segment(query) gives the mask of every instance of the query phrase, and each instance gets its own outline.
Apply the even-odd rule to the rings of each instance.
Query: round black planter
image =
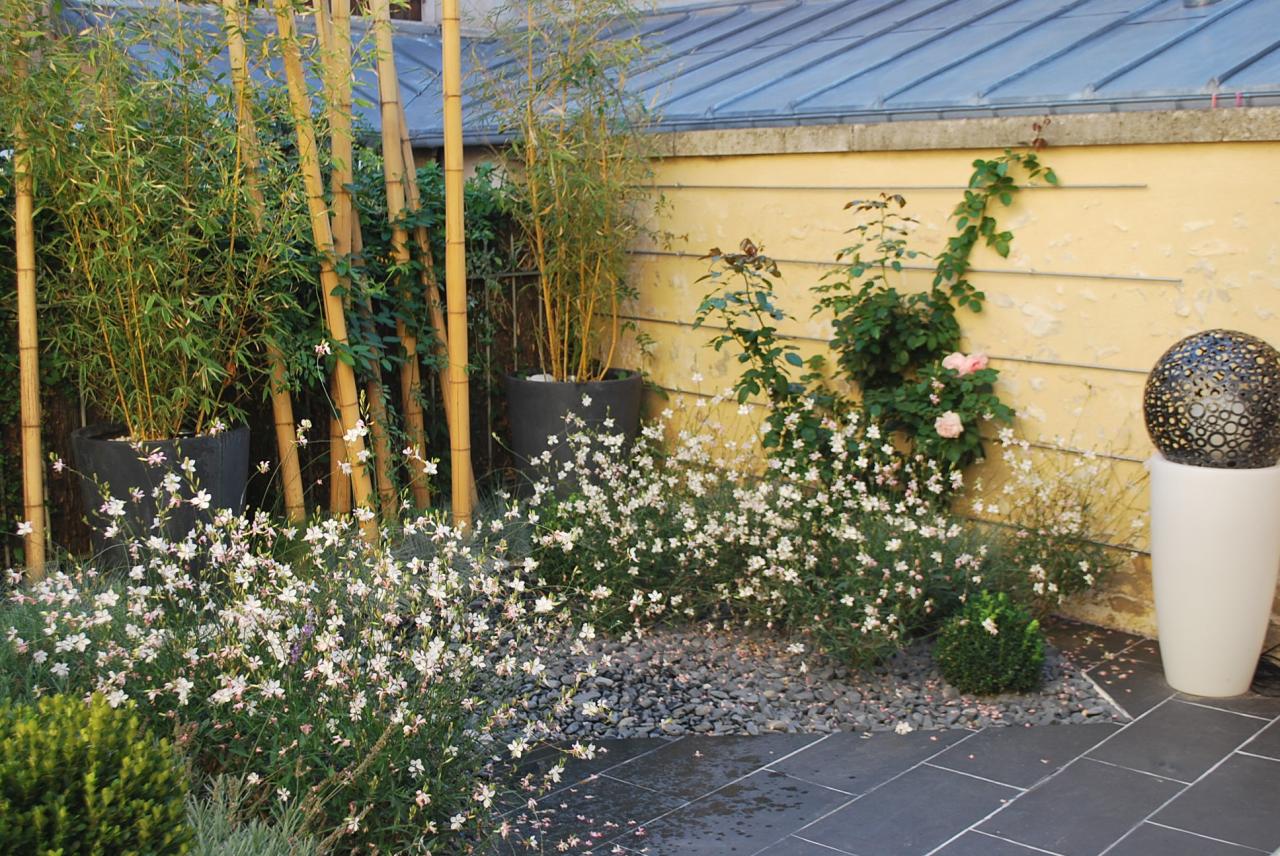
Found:
[[[190,436],[167,440],[128,441],[121,425],[91,425],[71,432],[72,450],[81,480],[81,493],[93,534],[94,550],[110,560],[127,538],[149,535],[158,510],[156,495],[164,501],[166,520],[158,535],[178,541],[199,524],[211,520],[216,510],[228,509],[237,514],[243,511],[249,461],[249,429],[243,426],[212,435]],[[176,495],[184,501],[177,505],[168,505],[169,492],[161,486],[166,476],[173,472],[181,482]],[[124,515],[114,517],[101,511],[104,504],[112,498],[124,501]],[[189,501],[200,490],[209,495],[209,507],[203,510]],[[189,475],[180,468],[184,458],[194,462],[194,472]],[[113,522],[121,531],[112,538],[104,534]],[[147,459],[157,453],[163,454],[163,462],[149,463]]]
[[[585,423],[587,430],[604,430],[605,419],[613,419],[609,433],[625,433],[629,444],[638,434],[643,383],[639,373],[614,369],[604,380],[583,383],[533,380],[509,374],[506,380],[508,417],[512,450],[522,473],[532,482],[547,473],[530,462],[550,448],[553,464],[568,460],[572,451],[563,439],[574,430],[566,426],[566,418],[572,412]],[[557,436],[562,441],[549,446],[548,436]],[[584,395],[590,404],[583,405]]]

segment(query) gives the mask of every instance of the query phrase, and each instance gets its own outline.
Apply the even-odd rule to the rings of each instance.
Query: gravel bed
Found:
[[[566,692],[559,680],[593,658],[600,661],[594,677],[586,677],[572,695],[572,705],[559,705],[556,721],[562,738],[624,738],[702,734],[713,735],[848,731],[881,732],[1119,720],[1124,717],[1071,660],[1050,647],[1046,652],[1045,683],[1039,693],[983,697],[961,694],[943,681],[925,644],[914,645],[879,667],[859,673],[782,640],[691,627],[651,630],[643,638],[595,640],[587,656],[565,657],[549,664],[543,686],[531,695],[529,708],[553,711]]]

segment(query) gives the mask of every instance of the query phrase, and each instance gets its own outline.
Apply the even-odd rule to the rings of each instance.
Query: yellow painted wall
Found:
[[[980,316],[961,310],[967,350],[988,352],[1001,373],[1001,396],[1025,414],[1018,429],[1029,439],[1049,447],[1107,451],[1120,479],[1142,479],[1141,461],[1152,452],[1141,417],[1141,392],[1147,370],[1168,346],[1185,335],[1216,326],[1246,331],[1280,346],[1280,141],[1054,146],[1053,133],[1042,159],[1056,170],[1064,186],[1021,193],[1013,207],[996,213],[1016,237],[1008,260],[982,248],[973,257],[975,284],[987,294],[987,308]],[[695,281],[707,268],[696,258],[715,245],[729,250],[749,236],[782,262],[784,306],[800,319],[786,327],[807,352],[825,347],[826,323],[809,317],[812,287],[847,240],[845,202],[886,190],[906,195],[920,249],[936,250],[953,231],[946,216],[959,200],[974,158],[998,153],[998,148],[840,151],[672,156],[660,163],[657,178],[670,204],[662,226],[681,237],[665,253],[637,252],[635,269],[642,294],[630,312],[656,343],[646,363],[655,382],[673,389],[712,393],[729,384],[738,364],[706,347],[709,332],[689,328],[705,286]],[[1102,623],[1147,633],[1154,632],[1147,564],[1141,557],[1102,594],[1073,611]],[[908,271],[904,282],[921,289],[928,284],[928,271]],[[733,152],[732,135],[718,139],[716,151]]]

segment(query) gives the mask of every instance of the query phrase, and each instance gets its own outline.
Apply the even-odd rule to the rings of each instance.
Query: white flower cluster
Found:
[[[32,694],[100,692],[114,705],[134,701],[161,733],[177,733],[197,768],[231,772],[260,790],[265,800],[294,801],[355,849],[394,852],[451,850],[447,842],[486,823],[496,793],[491,766],[505,755],[508,765],[546,737],[547,730],[520,702],[539,686],[549,652],[565,638],[590,639],[591,628],[570,628],[563,605],[549,597],[535,597],[526,587],[529,566],[508,560],[503,543],[476,549],[441,521],[423,518],[403,523],[404,538],[369,547],[350,521],[318,520],[295,537],[263,515],[246,518],[224,513],[177,542],[154,535],[129,545],[129,568],[55,573],[32,587],[15,586],[5,609],[10,628],[3,640],[19,658],[22,689]],[[569,695],[574,676],[559,675]]]
[[[935,593],[981,583],[980,560],[962,549],[965,531],[939,509],[937,498],[951,489],[951,478],[923,459],[906,459],[887,443],[874,424],[826,422],[831,438],[827,455],[773,455],[763,472],[752,447],[727,440],[727,433],[709,421],[699,428],[679,427],[670,410],[659,421],[646,425],[630,449],[624,436],[571,430],[567,444],[573,453],[556,466],[549,454],[541,462],[554,473],[536,485],[522,516],[533,528],[534,553],[548,581],[578,593],[596,621],[620,627],[666,616],[698,617],[725,612],[758,626],[782,625],[813,636],[824,647],[859,657],[874,657],[893,647],[936,609]],[[707,414],[726,399],[717,395],[698,411]]]

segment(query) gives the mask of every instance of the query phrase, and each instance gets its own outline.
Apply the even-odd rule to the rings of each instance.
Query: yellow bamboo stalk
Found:
[[[425,295],[434,337],[434,349],[441,366],[439,375],[447,426],[452,424],[452,402],[448,393],[450,372],[449,374],[446,323],[443,304],[440,297],[428,231],[424,225],[418,224],[413,231],[420,259],[419,284]],[[421,209],[421,194],[416,179],[416,166],[402,99],[399,106],[401,144],[406,171],[407,206],[415,216]],[[470,490],[473,507],[478,503],[478,492],[473,473]]]
[[[299,162],[303,175],[314,240],[320,259],[320,274],[330,338],[341,348],[347,348],[348,340],[344,310],[338,291],[339,284],[334,265],[334,243],[332,225],[326,204],[310,105],[295,28],[294,14],[289,0],[273,0],[275,14],[289,93],[290,107],[297,137]],[[345,445],[350,466],[355,503],[359,510],[370,511],[372,487],[364,460],[366,456],[363,438],[356,427],[360,421],[355,377],[353,367],[339,359],[335,371],[336,402],[343,431],[349,438]],[[370,512],[362,522],[362,530],[367,540],[377,539],[378,524]]]
[[[237,131],[256,225],[261,229],[265,204],[258,177],[257,131],[249,99],[246,49],[243,34],[245,23],[240,0],[222,0],[237,116]],[[307,517],[296,438],[296,429],[291,397],[287,388],[287,374],[283,354],[273,342],[267,345],[270,372],[270,393],[286,515],[291,522],[302,522]]]
[[[452,485],[451,497],[454,526],[470,529],[473,510],[471,488],[473,478],[470,445],[469,393],[467,370],[467,346],[466,277],[464,231],[462,126],[461,97],[461,48],[458,0],[442,0],[442,69],[443,73],[446,225],[445,257],[448,324],[449,380],[447,394],[451,397],[453,418],[450,424]]]
[[[389,423],[380,371],[380,349],[375,348],[373,356],[374,370],[366,381],[366,393],[370,418],[370,431],[373,442],[375,466],[375,477],[382,520],[389,525],[395,522],[398,515],[397,495],[391,469],[392,453],[387,427]],[[353,264],[357,264],[363,250],[362,228],[358,212],[353,211],[352,220],[353,231],[352,238]],[[359,310],[366,319],[372,318],[372,301],[367,294]]]
[[[352,179],[352,160],[349,14],[338,20],[347,4],[338,2],[333,20],[329,17],[329,0],[314,0],[313,9],[324,82],[330,133],[332,215],[335,256],[340,259],[350,258],[352,251],[352,201],[349,189]],[[339,515],[351,512],[352,492],[351,480],[341,469],[348,463],[345,444],[336,422],[331,421],[330,466],[330,514]],[[345,295],[350,293],[350,283],[347,277],[339,275],[339,287]],[[344,29],[344,39],[337,36],[338,29]],[[350,304],[348,298],[343,297],[344,309]],[[336,383],[332,396],[337,400]]]
[[[27,577],[34,582],[45,576],[45,532],[44,473],[41,449],[41,407],[39,382],[34,217],[34,193],[29,146],[20,120],[14,127],[15,149],[13,160],[16,202],[15,207],[16,279],[20,391],[21,450],[23,477],[24,517],[29,529],[24,536]],[[21,80],[27,73],[27,58],[21,54],[14,74]]]
[[[352,507],[351,503],[352,489],[350,476],[343,472],[342,465],[347,461],[341,425],[337,418],[330,418],[329,423],[330,456],[329,497],[328,507],[331,515],[338,516],[350,513]],[[336,388],[336,384],[331,382],[331,389]]]
[[[389,0],[372,0],[379,85],[384,174],[389,223],[399,224],[403,218],[406,205],[405,184],[410,175],[403,154],[400,129],[401,113],[399,84],[395,66]],[[425,427],[420,388],[420,370],[416,337],[401,318],[397,318],[397,333],[404,351],[400,388],[405,428],[410,443],[421,456],[426,454]],[[401,225],[392,225],[392,252],[395,263],[401,267],[411,262],[407,230]],[[418,466],[410,466],[410,484],[415,502],[421,509],[430,505],[430,492],[425,475]]]

